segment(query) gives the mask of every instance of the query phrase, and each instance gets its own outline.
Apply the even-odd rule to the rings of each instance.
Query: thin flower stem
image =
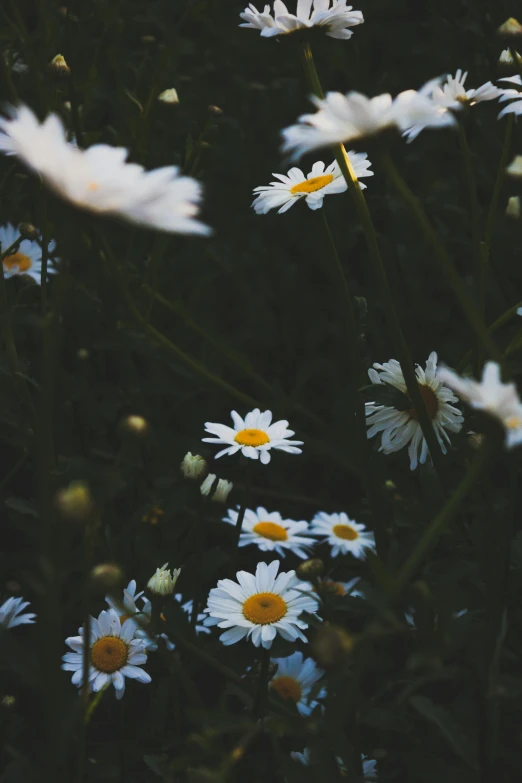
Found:
[[[522,300],[520,300],[500,316],[488,327],[488,330],[491,334],[495,332],[515,317],[517,314],[518,309],[522,308]],[[471,357],[471,351],[468,351],[463,357],[461,361],[458,363],[457,368],[459,375],[464,370]]]
[[[266,712],[268,698],[269,678],[270,656],[270,649],[262,648],[260,659],[260,669],[258,683],[258,688],[253,710],[253,715],[258,721],[262,721]]]
[[[42,247],[41,272],[41,314],[43,319],[45,317],[47,310],[47,273],[48,251],[49,243],[48,236],[46,195],[42,189],[41,194],[41,225]]]
[[[357,214],[364,232],[373,273],[378,285],[388,324],[396,349],[410,399],[416,411],[423,435],[426,440],[436,473],[444,487],[444,467],[442,463],[442,453],[423,397],[420,391],[413,363],[395,308],[372,219],[365,199],[347,153],[343,145],[339,144],[333,148],[339,166],[354,200]],[[309,43],[306,43],[303,50],[303,60],[305,72],[311,89],[319,97],[324,97]]]
[[[469,299],[464,286],[445,248],[440,244],[436,233],[419,201],[404,180],[387,153],[383,153],[379,158],[392,184],[405,204],[430,245],[434,255],[441,265],[447,278],[451,288],[466,318],[476,334],[482,348],[486,353],[500,362],[501,356],[479,314]]]
[[[236,522],[231,565],[231,570],[232,576],[236,573],[239,551],[239,545],[245,513],[249,502],[252,483],[252,476],[253,472],[252,467],[249,463],[250,459],[249,458],[246,467],[247,475],[244,487],[241,505]]]

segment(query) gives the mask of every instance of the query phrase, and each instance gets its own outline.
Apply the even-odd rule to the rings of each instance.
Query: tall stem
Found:
[[[260,668],[258,684],[258,688],[254,705],[253,716],[261,722],[265,715],[268,699],[269,676],[270,658],[270,649],[261,648]]]
[[[232,555],[231,568],[232,576],[236,573],[239,550],[239,544],[244,518],[249,501],[252,482],[252,466],[248,464],[246,465],[247,475],[243,492],[242,501],[236,522],[235,529],[234,542]]]

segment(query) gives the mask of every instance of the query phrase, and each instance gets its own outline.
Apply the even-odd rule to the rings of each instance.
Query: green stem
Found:
[[[246,465],[247,475],[244,487],[241,506],[236,520],[234,541],[231,565],[231,575],[234,576],[236,572],[239,553],[239,544],[244,518],[249,501],[252,482],[252,466],[249,464]]]
[[[500,316],[488,327],[488,330],[491,334],[495,332],[511,320],[517,315],[517,310],[522,307],[522,299]],[[457,371],[460,373],[466,368],[471,356],[471,351],[467,351],[457,366]]]
[[[260,668],[257,692],[253,710],[253,715],[258,721],[262,721],[265,716],[268,698],[269,678],[270,656],[270,649],[261,648]]]

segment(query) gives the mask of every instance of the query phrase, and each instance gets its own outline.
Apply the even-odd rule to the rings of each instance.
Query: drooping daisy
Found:
[[[100,215],[116,216],[131,222],[168,232],[192,234],[209,234],[208,227],[194,219],[198,212],[201,199],[201,186],[195,179],[181,176],[177,167],[165,167],[146,172],[139,164],[125,162],[128,154],[126,149],[97,143],[84,151],[66,140],[64,127],[59,117],[51,113],[42,124],[27,106],[10,109],[10,118],[0,117],[0,151],[10,155],[15,155],[29,168],[39,175],[57,195],[81,209]]]
[[[310,173],[305,176],[302,170],[294,167],[289,170],[287,175],[272,173],[280,182],[273,182],[268,186],[261,186],[254,189],[257,194],[252,205],[257,214],[266,214],[272,209],[278,209],[279,214],[285,212],[296,202],[304,199],[309,208],[313,210],[319,209],[323,204],[323,200],[326,195],[342,193],[347,190],[347,184],[336,160],[326,168],[321,160],[314,164]],[[367,159],[367,154],[349,151],[348,155],[357,178],[375,175],[369,168],[371,164]],[[366,185],[360,182],[360,187],[364,189]]]
[[[463,378],[447,368],[441,368],[439,372],[442,381],[457,393],[459,397],[475,409],[480,410],[498,420],[505,429],[505,445],[509,449],[522,444],[522,404],[516,387],[514,383],[503,384],[500,377],[500,366],[494,362],[487,362],[484,367],[481,382],[471,378]]]
[[[135,625],[132,619],[127,619],[122,625],[117,614],[113,609],[101,612],[98,618],[91,617],[91,630],[89,642],[89,677],[88,684],[89,690],[97,692],[111,683],[115,686],[117,699],[122,699],[125,689],[125,677],[131,678],[143,683],[150,683],[151,676],[140,667],[148,660],[144,642],[140,639],[134,638]],[[66,638],[66,644],[74,651],[66,653],[63,657],[62,669],[73,672],[72,683],[82,688],[83,670],[84,630],[82,626],[78,636]]]
[[[374,136],[390,129],[405,131],[416,125],[421,124],[425,127],[445,127],[455,124],[455,117],[445,107],[438,105],[426,95],[414,90],[410,90],[400,93],[394,100],[389,93],[370,98],[358,92],[350,92],[345,95],[337,92],[329,92],[323,100],[312,95],[311,100],[318,110],[315,114],[304,114],[298,118],[298,123],[283,130],[283,151],[293,153],[293,159],[298,158],[310,151],[337,143],[349,143],[356,140]]]
[[[374,548],[375,544],[374,534],[366,530],[365,525],[351,520],[345,512],[329,514],[325,512],[318,512],[313,519],[310,532],[315,535],[323,536],[332,548],[330,556],[335,557],[341,554],[351,553],[355,558],[366,559],[366,550]]]
[[[110,608],[118,614],[122,626],[129,619],[133,622],[135,630],[134,637],[143,640],[146,650],[153,651],[157,649],[157,645],[148,635],[146,629],[141,626],[150,624],[151,612],[151,603],[144,595],[144,591],[136,592],[137,585],[135,580],[131,580],[123,592],[123,598],[121,602],[117,602],[114,598],[108,595],[106,597],[106,601]],[[142,603],[141,607],[136,603],[140,598]]]
[[[4,278],[9,278],[18,275],[26,275],[30,277],[37,283],[41,284],[42,250],[38,242],[28,239],[23,239],[15,250],[3,259]],[[20,235],[20,233],[11,223],[0,227],[0,243],[3,253],[14,244]],[[49,275],[57,272],[49,261],[46,268]],[[54,241],[49,243],[49,252],[52,253],[56,247]]]
[[[502,96],[498,99],[502,102],[512,101],[497,115],[499,119],[508,113],[513,113],[516,115],[522,114],[522,92],[515,88],[507,88],[502,90]],[[522,76],[519,74],[509,77],[502,77],[499,81],[516,85],[518,88],[522,87]]]
[[[218,437],[201,439],[206,442],[222,444],[228,444],[228,446],[216,455],[216,459],[226,454],[231,456],[241,450],[243,456],[260,460],[262,464],[269,464],[271,457],[269,450],[273,448],[293,454],[299,454],[303,451],[297,447],[304,442],[287,439],[296,433],[288,429],[288,421],[281,420],[271,424],[272,418],[271,411],[262,412],[257,408],[247,414],[244,421],[235,410],[230,413],[235,427],[233,428],[217,423],[205,422],[205,430]]]
[[[298,651],[288,657],[272,659],[272,663],[277,664],[277,670],[270,682],[270,688],[276,692],[281,698],[290,700],[295,703],[298,711],[301,715],[310,715],[319,702],[315,699],[310,699],[310,693],[313,687],[323,676],[324,672],[316,666],[312,658],[305,659],[302,653]],[[317,695],[317,699],[322,699],[326,694],[326,689],[322,688]]]
[[[363,769],[364,780],[373,781],[378,781],[377,770],[377,761],[370,759],[361,754],[361,761]],[[309,765],[312,760],[312,754],[310,748],[305,748],[304,752],[291,752],[290,755],[294,760],[304,765]],[[340,757],[336,757],[336,761],[342,774],[346,773],[346,769]]]
[[[29,607],[29,602],[20,597],[16,598],[10,596],[0,607],[0,625],[7,629],[15,627],[24,624],[30,624],[35,623],[36,613],[29,613],[21,614],[25,608]]]
[[[223,644],[230,645],[246,637],[250,637],[254,645],[269,649],[278,632],[287,641],[306,640],[302,632],[309,625],[299,617],[304,611],[314,613],[318,607],[318,601],[312,594],[308,585],[297,578],[294,570],[277,574],[280,564],[278,560],[268,564],[258,562],[255,575],[240,570],[236,575],[237,583],[229,579],[218,580],[218,587],[211,590],[208,599],[206,626],[218,625],[219,628],[228,629],[219,637]]]
[[[416,410],[412,407],[405,410],[399,410],[390,406],[367,402],[366,407],[366,421],[368,428],[368,439],[382,432],[380,450],[385,454],[391,454],[407,446],[410,459],[410,469],[414,470],[419,463],[425,464],[428,454],[428,447],[418,420]],[[435,433],[443,454],[447,451],[445,442],[450,443],[447,430],[455,433],[460,431],[464,420],[462,414],[452,403],[458,402],[437,369],[437,354],[433,351],[428,358],[425,371],[418,365],[416,371],[420,391],[425,402]],[[407,389],[399,362],[395,359],[383,364],[374,363],[373,368],[367,372],[373,384],[387,383],[395,387],[407,396]]]
[[[281,0],[275,0],[272,17],[270,5],[265,5],[263,11],[259,11],[252,3],[239,16],[246,22],[239,26],[260,30],[261,37],[270,37],[289,34],[299,30],[315,27],[321,27],[327,36],[339,39],[349,39],[353,34],[349,28],[356,26],[364,22],[363,13],[346,4],[346,0],[297,0],[296,13],[292,14]]]
[[[255,544],[262,551],[275,551],[283,558],[288,552],[292,552],[300,558],[305,559],[308,555],[308,550],[316,544],[314,539],[303,534],[309,531],[308,521],[294,521],[282,518],[279,512],[268,512],[264,507],[258,507],[256,511],[246,508],[239,541],[239,547]],[[235,526],[238,518],[238,511],[230,509],[223,521]]]

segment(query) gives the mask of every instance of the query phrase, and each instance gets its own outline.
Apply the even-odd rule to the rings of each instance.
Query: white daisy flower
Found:
[[[380,451],[386,454],[391,454],[407,446],[410,459],[410,469],[414,470],[419,463],[425,464],[428,454],[428,446],[423,434],[414,408],[399,410],[391,406],[368,402],[365,407],[368,439],[382,432]],[[426,405],[435,433],[443,454],[447,451],[445,442],[451,443],[446,430],[456,433],[460,431],[464,420],[460,411],[451,404],[459,401],[447,387],[437,368],[437,354],[432,352],[427,361],[425,371],[418,365],[416,371],[420,391]],[[393,386],[407,396],[407,388],[399,362],[393,359],[383,364],[374,363],[368,374],[373,384],[385,383]]]
[[[0,607],[0,625],[7,629],[15,627],[19,625],[28,624],[35,623],[36,613],[29,613],[21,614],[25,608],[29,607],[29,602],[20,597],[16,598],[10,596]]]
[[[283,130],[283,151],[293,153],[293,157],[297,158],[312,150],[338,143],[347,143],[360,139],[373,136],[389,129],[404,131],[420,123],[425,127],[443,127],[455,124],[455,118],[446,108],[436,104],[427,95],[411,90],[400,93],[394,100],[389,93],[370,98],[358,92],[350,92],[345,95],[337,92],[328,92],[324,100],[312,95],[311,100],[318,110],[315,114],[305,114],[298,118],[298,123]]]
[[[149,683],[152,677],[139,667],[148,661],[144,641],[134,638],[135,625],[132,619],[127,619],[122,625],[117,613],[112,609],[101,612],[98,618],[91,617],[91,629],[89,643],[89,655],[90,659],[88,689],[97,692],[111,683],[115,686],[117,699],[122,699],[125,689],[125,677],[131,678],[143,683]],[[82,687],[83,670],[84,632],[83,626],[79,631],[79,636],[66,638],[66,644],[74,651],[66,653],[63,657],[62,669],[73,672],[72,684]]]
[[[275,560],[269,564],[258,562],[255,575],[240,570],[236,575],[237,583],[229,579],[218,580],[218,586],[210,591],[206,612],[210,615],[205,622],[206,626],[216,625],[220,628],[228,629],[219,637],[223,644],[230,645],[244,638],[250,637],[254,645],[269,649],[278,632],[287,641],[307,640],[302,632],[309,625],[299,617],[305,611],[312,613],[316,612],[318,605],[317,599],[312,595],[308,585],[297,578],[294,570],[277,574],[280,562]]]
[[[316,543],[314,539],[302,534],[309,532],[308,521],[294,521],[282,518],[279,512],[268,512],[264,507],[258,507],[256,511],[246,508],[239,541],[239,547],[255,544],[262,551],[274,551],[283,558],[290,551],[300,558],[304,559],[308,557],[308,551]],[[223,521],[235,526],[237,522],[239,512],[231,509]]]
[[[361,754],[361,761],[363,769],[364,780],[373,781],[378,781],[377,768],[377,761],[370,759]],[[302,752],[291,752],[290,755],[294,760],[304,765],[310,765],[311,761],[311,751],[308,747]],[[346,768],[343,763],[340,757],[336,757],[336,761],[340,769],[341,773],[346,772]]]
[[[66,140],[64,127],[59,117],[51,113],[41,125],[29,107],[12,108],[10,118],[0,117],[0,151],[17,157],[44,180],[45,184],[65,200],[86,211],[101,215],[108,215],[167,232],[194,234],[209,234],[209,228],[195,220],[201,198],[201,186],[195,179],[181,176],[177,167],[164,167],[147,172],[138,164],[126,162],[128,150],[99,143],[83,150]]]
[[[365,525],[350,519],[345,512],[329,514],[325,512],[318,512],[313,519],[310,531],[313,535],[325,536],[325,540],[332,547],[331,556],[335,557],[341,554],[351,553],[355,557],[359,559],[366,559],[366,549],[373,549],[375,545],[374,534],[367,530]]]
[[[26,275],[32,278],[36,283],[41,284],[42,249],[36,240],[23,239],[18,246],[17,250],[11,253],[3,259],[3,264],[4,276],[6,279],[18,275]],[[11,224],[8,224],[0,227],[0,244],[3,253],[17,240],[20,235],[20,231]],[[57,272],[49,261],[46,268],[49,275]],[[56,247],[53,241],[49,243],[49,252],[52,253]]]
[[[508,113],[513,113],[516,115],[522,114],[522,92],[514,88],[508,88],[503,90],[500,99],[499,97],[500,102],[512,101],[499,113],[498,117],[499,119]],[[514,84],[518,87],[522,87],[522,76],[519,74],[509,77],[503,77],[498,81]]]
[[[325,697],[327,689],[323,688],[316,694],[316,699],[311,699],[310,694],[314,685],[323,677],[324,672],[316,666],[312,658],[305,659],[302,652],[298,651],[288,657],[271,659],[278,667],[276,673],[270,681],[269,685],[280,697],[294,702],[300,715],[310,715],[318,704],[317,700]]]
[[[331,194],[337,194],[346,191],[347,184],[336,161],[326,168],[321,160],[314,164],[310,173],[306,177],[300,168],[291,168],[286,175],[272,173],[280,182],[273,182],[268,186],[256,187],[253,192],[257,194],[252,205],[257,214],[267,214],[271,209],[278,208],[278,214],[285,212],[296,202],[304,199],[310,209],[315,210],[322,207],[324,196]],[[348,155],[357,178],[375,175],[369,168],[372,164],[367,159],[367,154],[350,151]],[[360,187],[364,189],[366,185],[360,182]]]
[[[129,619],[133,622],[135,629],[134,637],[143,640],[146,650],[153,651],[157,650],[157,644],[149,638],[147,632],[142,626],[143,624],[148,625],[151,617],[151,601],[144,596],[144,591],[136,592],[137,585],[135,580],[131,580],[127,586],[123,591],[123,598],[120,604],[114,598],[108,595],[105,597],[107,604],[118,614],[121,626]],[[143,606],[139,607],[137,603],[140,598]]]
[[[334,38],[348,40],[353,34],[349,28],[354,27],[364,22],[363,13],[346,4],[346,0],[297,0],[296,13],[292,14],[281,0],[275,0],[272,17],[270,5],[265,5],[263,11],[259,11],[252,3],[239,15],[245,22],[239,26],[259,30],[262,37],[271,37],[293,33],[298,30],[320,27],[324,29],[326,35]]]
[[[288,421],[281,420],[271,424],[272,418],[271,411],[262,412],[257,408],[247,414],[244,421],[235,410],[230,413],[235,427],[233,428],[217,423],[205,423],[206,431],[218,437],[201,439],[206,442],[229,445],[215,456],[216,459],[226,454],[231,456],[241,450],[243,456],[259,460],[264,464],[269,464],[271,457],[269,450],[273,448],[293,454],[299,454],[303,451],[297,447],[304,442],[287,439],[296,433],[288,429]]]
[[[441,380],[457,393],[459,397],[475,409],[480,410],[498,420],[505,429],[505,445],[509,449],[522,444],[522,403],[514,383],[502,383],[500,377],[500,366],[494,362],[487,362],[484,367],[481,382],[471,378],[463,378],[447,368],[441,368],[439,372]]]

